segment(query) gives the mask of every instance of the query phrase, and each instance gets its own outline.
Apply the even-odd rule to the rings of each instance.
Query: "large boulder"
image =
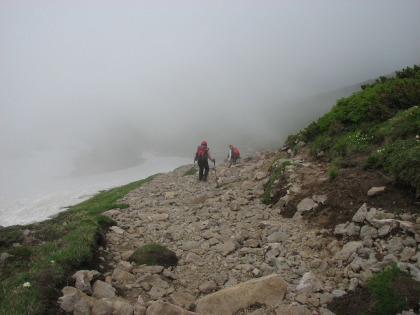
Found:
[[[116,290],[117,289],[113,288],[111,284],[98,280],[94,283],[93,287],[92,292],[93,290],[93,297],[98,298],[112,298],[116,296],[115,294]]]
[[[176,315],[195,315],[193,314],[199,315],[196,313],[185,310],[180,307],[166,302],[158,301],[153,301],[147,309],[146,315],[165,315],[169,314]]]
[[[273,274],[264,277],[247,281],[231,287],[226,288],[212,294],[202,297],[197,301],[196,312],[202,314],[233,314],[239,310],[250,306],[257,303],[268,305],[274,305],[283,300],[287,286],[285,282],[279,274]]]
[[[334,255],[334,259],[336,260],[340,260],[345,261],[355,252],[364,245],[363,244],[361,241],[353,241],[348,243],[347,243],[343,246],[341,250]]]

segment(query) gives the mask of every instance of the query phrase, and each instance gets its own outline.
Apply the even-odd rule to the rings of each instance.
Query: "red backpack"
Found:
[[[232,153],[232,157],[233,159],[237,159],[240,158],[240,153],[238,149],[234,147],[232,150],[233,151]]]
[[[197,147],[197,157],[199,160],[203,160],[207,158],[207,146],[203,145],[201,145]]]

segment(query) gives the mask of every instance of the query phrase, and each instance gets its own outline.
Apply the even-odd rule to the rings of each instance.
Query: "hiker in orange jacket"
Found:
[[[194,164],[196,160],[198,162],[199,170],[199,181],[207,181],[207,177],[209,172],[208,158],[209,159],[214,163],[215,163],[215,159],[212,158],[206,141],[202,141],[201,145],[198,146],[197,149],[194,160]],[[204,175],[203,173],[204,170]]]
[[[229,163],[229,168],[232,164],[236,164],[238,161],[240,157],[240,154],[238,149],[232,146],[234,145],[230,144],[229,147],[229,151],[227,159],[230,164]]]

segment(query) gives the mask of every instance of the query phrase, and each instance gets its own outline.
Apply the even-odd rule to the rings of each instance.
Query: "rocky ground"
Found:
[[[369,312],[369,304],[361,288],[373,274],[394,261],[420,281],[420,259],[419,202],[407,192],[392,186],[388,178],[379,172],[365,171],[358,167],[342,170],[334,180],[328,179],[326,163],[311,160],[303,151],[292,157],[284,153],[273,167],[287,160],[293,164],[286,167],[284,178],[277,181],[273,190],[274,205],[265,205],[261,201],[273,159],[278,152],[260,152],[229,168],[220,164],[211,170],[208,182],[199,182],[196,175],[182,176],[192,165],[181,167],[169,173],[162,174],[128,194],[120,201],[131,205],[126,209],[109,210],[106,214],[118,222],[106,235],[107,244],[100,253],[102,263],[96,271],[81,271],[75,275],[75,286],[65,288],[59,302],[64,311],[77,314],[328,314],[353,314],[357,311]],[[127,262],[135,249],[149,243],[158,243],[175,252],[178,259],[177,267],[140,266]],[[417,313],[419,297],[414,295],[417,306],[410,305]],[[346,296],[347,303],[340,301],[340,296]]]

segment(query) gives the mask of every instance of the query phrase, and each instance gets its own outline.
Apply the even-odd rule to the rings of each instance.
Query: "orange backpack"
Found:
[[[234,147],[232,150],[232,157],[233,159],[237,159],[240,158],[240,153],[238,149]]]

